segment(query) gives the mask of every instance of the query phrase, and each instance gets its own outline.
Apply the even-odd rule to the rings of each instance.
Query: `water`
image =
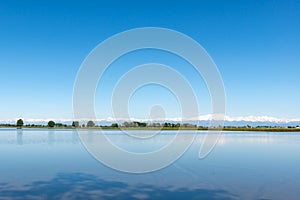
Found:
[[[144,174],[130,174],[116,171],[105,166],[93,158],[82,145],[76,132],[71,130],[26,129],[22,130],[10,129],[0,129],[0,199],[299,199],[300,193],[300,133],[227,132],[222,135],[216,148],[203,160],[198,160],[198,152],[205,132],[199,132],[192,146],[178,161],[166,168],[155,172]],[[116,131],[107,131],[111,140],[124,147],[143,152],[151,150],[167,143],[175,132],[164,132],[164,136],[159,139],[151,139],[147,142],[137,143],[130,141],[128,137]],[[184,137],[192,137],[187,130]]]

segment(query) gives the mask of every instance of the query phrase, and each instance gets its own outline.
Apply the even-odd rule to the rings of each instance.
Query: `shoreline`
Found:
[[[226,128],[226,127],[221,129],[204,127],[205,128],[192,128],[184,127],[180,128],[162,127],[147,127],[149,128],[141,127],[104,127],[106,126],[98,127],[89,127],[91,128],[83,127],[78,127],[78,128],[67,126],[69,127],[55,127],[51,128],[46,126],[26,127],[19,128],[15,126],[0,126],[0,129],[14,129],[18,130],[35,129],[59,130],[101,130],[127,130],[148,131],[154,130],[171,131],[178,131],[176,130],[186,131],[190,130],[191,131],[229,131],[236,132],[234,131],[247,132],[300,132],[300,128],[260,128],[262,127],[256,128],[246,128],[240,127],[232,128]]]

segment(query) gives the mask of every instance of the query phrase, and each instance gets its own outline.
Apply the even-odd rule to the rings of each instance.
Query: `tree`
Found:
[[[111,127],[118,128],[118,124],[117,123],[113,123],[112,122]]]
[[[55,126],[55,122],[51,120],[51,121],[48,122],[48,127],[54,128],[53,127]]]
[[[17,125],[16,123],[17,127],[21,128],[24,124],[23,120],[22,119],[18,119],[20,120],[17,120]]]
[[[143,122],[138,122],[138,126],[141,127],[146,127],[147,125],[147,123]]]
[[[79,122],[77,121],[73,121],[72,124],[73,127],[79,127]]]
[[[94,122],[90,120],[90,121],[87,122],[87,127],[94,127],[95,125],[95,123]]]
[[[125,122],[124,121],[123,126],[128,127],[130,126],[129,122]]]
[[[163,127],[171,127],[171,123],[165,123],[164,122]]]
[[[160,127],[163,126],[159,123],[153,123],[152,126],[155,127]]]

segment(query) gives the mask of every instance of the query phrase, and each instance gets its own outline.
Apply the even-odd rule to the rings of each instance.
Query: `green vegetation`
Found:
[[[79,127],[79,122],[77,121],[73,121],[72,123],[72,127],[76,127],[75,128]]]
[[[90,128],[95,126],[95,123],[94,122],[90,120],[90,121],[87,122],[87,127],[91,127]]]
[[[71,129],[75,128],[84,129],[86,128],[91,129],[119,130],[121,129],[134,130],[204,130],[202,131],[211,130],[234,131],[249,131],[272,132],[300,132],[300,126],[289,126],[285,127],[269,126],[262,126],[252,127],[248,125],[246,126],[238,126],[240,127],[234,126],[216,127],[196,126],[195,124],[183,123],[184,124],[176,123],[148,123],[135,121],[131,122],[125,122],[121,124],[113,123],[110,125],[98,125],[94,122],[90,120],[85,124],[77,121],[73,121],[71,125],[60,123],[55,123],[53,120],[49,121],[47,125],[28,124],[24,125],[24,120],[20,119],[14,124],[0,124],[0,128],[8,128],[6,127],[15,128],[23,128],[21,127],[30,128],[54,128]]]
[[[143,122],[139,122],[135,121],[133,122],[124,122],[123,125],[125,127],[146,127],[147,125],[147,124]]]
[[[116,123],[114,123],[110,126],[113,128],[118,128],[120,126]]]
[[[19,128],[23,128],[21,127],[25,124],[24,123],[22,119],[18,119],[20,120],[17,120],[16,126]]]
[[[55,122],[51,120],[51,121],[48,122],[48,127],[53,128],[55,126]]]
[[[168,127],[172,127],[172,128],[176,127],[180,127],[181,126],[178,122],[177,124],[171,123],[164,123],[163,126],[164,128]]]
[[[233,127],[227,128],[229,127],[225,127],[221,130],[226,131],[248,131],[265,132],[300,132],[300,128],[296,127],[261,127],[257,126],[259,127],[244,128],[246,127]]]

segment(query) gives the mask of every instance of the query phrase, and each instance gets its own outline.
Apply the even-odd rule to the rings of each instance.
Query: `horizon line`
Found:
[[[74,121],[85,122],[91,120],[97,122],[122,122],[129,121],[152,122],[160,122],[171,121],[176,122],[199,121],[213,121],[213,118],[214,119],[212,114],[207,114],[209,115],[201,115],[197,117],[189,118],[183,118],[177,117],[149,119],[147,118],[115,118],[111,117],[91,119],[85,118],[78,119],[70,118],[21,118],[23,117],[16,118],[4,119],[0,119],[0,124],[11,123],[15,123],[18,119],[22,119],[25,123],[40,123],[47,122],[51,120],[55,121],[56,122],[70,122]],[[285,118],[280,118],[269,116],[252,116],[254,115],[245,116],[231,117],[226,115],[224,118],[224,122],[262,122],[281,123],[285,123],[300,122],[300,118],[287,119]],[[219,120],[219,116],[218,118],[215,120]]]

